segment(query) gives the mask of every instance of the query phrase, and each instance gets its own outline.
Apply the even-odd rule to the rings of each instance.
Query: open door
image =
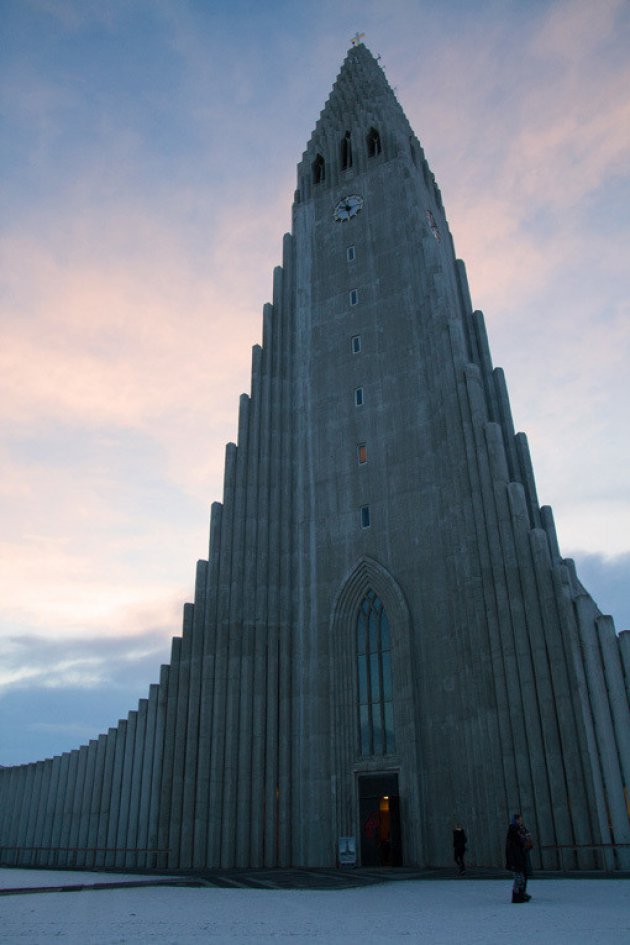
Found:
[[[402,854],[400,812],[400,805],[397,774],[359,776],[358,782],[359,790],[361,866],[388,867],[402,866]]]

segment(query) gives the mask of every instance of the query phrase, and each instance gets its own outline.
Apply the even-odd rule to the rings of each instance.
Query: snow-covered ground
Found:
[[[626,880],[542,880],[530,882],[531,903],[513,906],[510,901],[510,880],[506,880],[398,881],[351,889],[301,891],[209,888],[154,887],[0,896],[0,941],[5,945],[148,945],[281,945],[390,945],[410,942],[431,945],[614,945],[630,945],[630,883]],[[144,879],[138,876],[0,869],[0,889]]]

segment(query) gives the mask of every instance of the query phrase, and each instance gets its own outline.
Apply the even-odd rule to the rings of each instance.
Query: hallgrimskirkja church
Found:
[[[194,601],[183,606],[183,633],[173,639],[170,662],[127,718],[81,747],[53,758],[0,770],[0,857],[7,865],[164,870],[295,867],[451,865],[453,821],[466,825],[471,864],[502,867],[505,830],[511,814],[520,809],[536,840],[534,863],[540,869],[629,869],[630,719],[630,632],[619,635],[579,581],[572,561],[561,557],[550,508],[539,504],[526,437],[514,430],[504,374],[493,367],[482,315],[472,307],[463,263],[456,258],[439,189],[421,147],[376,59],[360,41],[351,47],[298,167],[291,234],[284,236],[282,265],[274,271],[273,302],[263,307],[263,343],[253,348],[250,394],[241,396],[237,444],[227,444],[223,501],[212,504],[208,560],[197,563]]]

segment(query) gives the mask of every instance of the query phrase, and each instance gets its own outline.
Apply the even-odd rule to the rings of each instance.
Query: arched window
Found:
[[[313,182],[315,184],[319,184],[325,180],[325,161],[322,155],[318,154],[312,164]]]
[[[381,153],[381,141],[379,133],[373,126],[368,133],[366,140],[367,142],[367,147],[368,157],[373,157]]]
[[[361,603],[356,624],[360,743],[362,756],[381,755],[393,752],[395,748],[393,718],[393,694],[391,656],[391,640],[388,621],[382,602],[373,591],[369,590]]]
[[[341,168],[343,171],[352,167],[352,152],[351,135],[350,131],[346,131],[341,143]]]

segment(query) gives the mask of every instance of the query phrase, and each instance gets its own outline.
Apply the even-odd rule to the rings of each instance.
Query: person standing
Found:
[[[513,817],[508,829],[506,840],[506,868],[512,872],[514,877],[512,893],[512,903],[522,903],[527,902],[532,898],[526,892],[528,873],[531,874],[531,867],[528,867],[529,857],[529,850],[531,846],[531,838],[525,828],[521,814],[517,813]],[[530,846],[526,848],[528,841]]]
[[[465,871],[465,864],[464,859],[467,841],[466,834],[462,825],[458,822],[453,825],[453,846],[454,860],[458,867],[458,871],[461,876]]]

